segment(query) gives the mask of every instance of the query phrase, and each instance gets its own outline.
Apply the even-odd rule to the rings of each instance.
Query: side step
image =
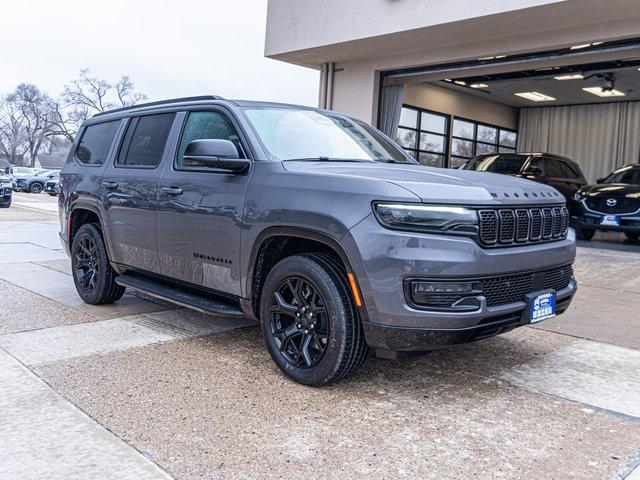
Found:
[[[122,286],[145,293],[153,297],[208,314],[224,315],[238,317],[243,317],[244,315],[240,307],[231,301],[173,285],[162,281],[133,274],[124,274],[116,277],[116,283]]]

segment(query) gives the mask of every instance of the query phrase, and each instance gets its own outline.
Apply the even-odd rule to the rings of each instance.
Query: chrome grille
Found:
[[[490,209],[479,210],[480,227],[479,232],[480,240],[484,245],[491,246],[498,244],[502,246],[506,245],[530,243],[565,238],[567,234],[569,225],[569,213],[566,207],[562,206],[555,207],[533,208],[500,209],[498,210]]]

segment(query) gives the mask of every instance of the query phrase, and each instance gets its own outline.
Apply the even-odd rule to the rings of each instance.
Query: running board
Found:
[[[139,291],[159,299],[163,300],[207,314],[212,314],[239,317],[243,317],[244,315],[240,307],[229,300],[223,299],[177,286],[161,281],[133,274],[124,274],[116,277],[116,283],[124,287]]]

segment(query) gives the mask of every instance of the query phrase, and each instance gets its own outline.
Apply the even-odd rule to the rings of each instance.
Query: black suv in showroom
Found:
[[[599,179],[596,185],[589,185],[582,188],[576,193],[574,199],[576,207],[575,215],[572,215],[572,224],[575,228],[579,239],[591,240],[597,230],[604,231],[616,231],[623,232],[629,240],[636,241],[640,238],[640,164],[633,164],[619,168],[604,178]]]
[[[579,189],[585,186],[587,182],[577,163],[565,157],[547,153],[492,153],[474,157],[460,167],[462,169],[489,172],[512,175],[552,186],[562,193],[567,201],[567,206],[573,214],[575,210],[572,200]]]

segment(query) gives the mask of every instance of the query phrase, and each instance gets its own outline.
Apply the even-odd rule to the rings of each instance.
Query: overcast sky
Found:
[[[20,82],[34,83],[52,95],[57,95],[65,84],[76,76],[80,68],[90,68],[92,74],[114,82],[122,75],[129,75],[138,89],[152,100],[193,95],[218,94],[228,98],[258,99],[312,105],[317,105],[317,71],[267,59],[263,57],[267,0],[140,0],[136,1],[112,0],[107,1],[79,0],[23,0],[3,2],[0,35],[0,94],[8,93]]]

